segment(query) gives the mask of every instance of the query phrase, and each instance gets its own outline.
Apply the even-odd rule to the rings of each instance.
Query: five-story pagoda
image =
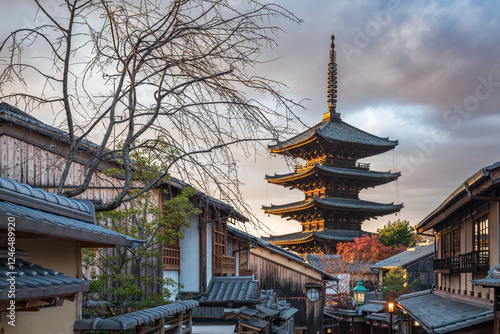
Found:
[[[337,72],[334,45],[334,39],[332,35],[328,82],[328,110],[320,123],[288,140],[267,146],[271,152],[303,159],[307,162],[297,166],[294,173],[273,176],[265,175],[268,182],[300,190],[306,195],[303,201],[282,205],[262,206],[266,213],[273,214],[300,222],[302,226],[302,231],[288,234],[263,238],[270,242],[300,253],[335,252],[337,243],[351,241],[368,233],[361,230],[361,225],[364,220],[397,212],[402,208],[401,204],[384,204],[360,200],[359,195],[360,190],[384,184],[396,180],[400,173],[370,171],[369,164],[356,162],[360,159],[380,154],[394,149],[398,142],[384,138],[378,137],[345,123],[336,110],[337,85],[336,78]]]

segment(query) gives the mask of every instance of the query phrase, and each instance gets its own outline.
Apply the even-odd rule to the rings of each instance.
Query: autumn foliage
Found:
[[[389,246],[384,246],[380,240],[379,235],[366,235],[359,238],[355,238],[354,242],[339,243],[337,246],[337,254],[342,255],[342,259],[345,261],[359,260],[374,261],[380,261],[406,250],[406,247],[401,245],[398,247],[393,248]]]

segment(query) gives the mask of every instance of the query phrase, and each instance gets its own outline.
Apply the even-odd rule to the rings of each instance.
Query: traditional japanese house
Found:
[[[130,247],[136,247],[141,241],[100,226],[96,225],[93,204],[87,201],[77,201],[38,189],[33,188],[26,184],[18,183],[10,179],[0,178],[0,311],[1,315],[0,332],[13,333],[73,333],[73,322],[81,319],[82,293],[89,290],[89,282],[82,279],[82,262],[81,249],[88,247],[114,247],[118,245]]]
[[[418,283],[415,288],[416,291],[431,289],[434,284],[434,279],[433,264],[435,248],[434,243],[429,243],[431,244],[419,245],[414,247],[410,247],[405,251],[381,261],[371,266],[371,269],[377,272],[378,280],[379,284],[383,285],[385,275],[392,269],[401,268],[405,270],[406,276],[410,282],[418,278]]]
[[[228,233],[233,240],[239,240],[242,247],[238,249],[241,263],[258,279],[260,289],[273,290],[276,294],[277,300],[283,300],[290,303],[292,307],[299,310],[295,315],[295,334],[314,334],[328,332],[337,328],[338,322],[331,321],[325,314],[326,298],[326,282],[336,284],[339,280],[332,275],[307,263],[303,257],[280,247],[229,226]]]
[[[338,242],[352,241],[366,233],[360,229],[364,220],[397,212],[402,208],[401,204],[383,204],[359,199],[360,190],[388,183],[397,179],[401,173],[371,171],[369,164],[357,161],[395,149],[398,142],[387,138],[381,138],[361,130],[343,121],[336,109],[337,99],[337,69],[334,46],[334,39],[332,35],[328,83],[328,109],[320,123],[292,138],[269,146],[268,149],[273,153],[301,159],[307,161],[297,166],[292,173],[277,175],[265,175],[268,182],[293,189],[298,189],[304,193],[305,199],[301,201],[282,205],[263,206],[263,210],[267,213],[298,221],[302,226],[302,231],[285,235],[271,236],[264,239],[273,243],[301,253],[314,253],[320,251],[334,252]]]
[[[500,162],[482,168],[467,179],[442,203],[416,226],[418,233],[436,235],[436,257],[433,261],[433,270],[438,275],[435,288],[400,297],[398,304],[408,315],[404,324],[407,332],[416,333],[493,333],[493,303],[496,299],[494,285],[488,284],[488,270],[498,264],[500,259],[499,243]]]

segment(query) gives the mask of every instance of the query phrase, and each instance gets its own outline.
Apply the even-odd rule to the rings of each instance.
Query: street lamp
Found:
[[[389,316],[389,334],[392,334],[392,318],[394,310],[394,304],[393,302],[389,302],[388,304]]]
[[[361,305],[365,303],[365,296],[368,291],[369,290],[365,287],[364,286],[360,278],[359,280],[356,284],[356,285],[352,290],[355,302],[357,305]]]

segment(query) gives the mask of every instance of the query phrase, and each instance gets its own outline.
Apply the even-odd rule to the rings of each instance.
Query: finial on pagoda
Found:
[[[331,39],[330,62],[328,66],[328,112],[324,114],[324,121],[328,120],[331,118],[340,119],[340,114],[336,112],[337,96],[337,72],[336,57],[334,39],[336,38],[332,34]]]

